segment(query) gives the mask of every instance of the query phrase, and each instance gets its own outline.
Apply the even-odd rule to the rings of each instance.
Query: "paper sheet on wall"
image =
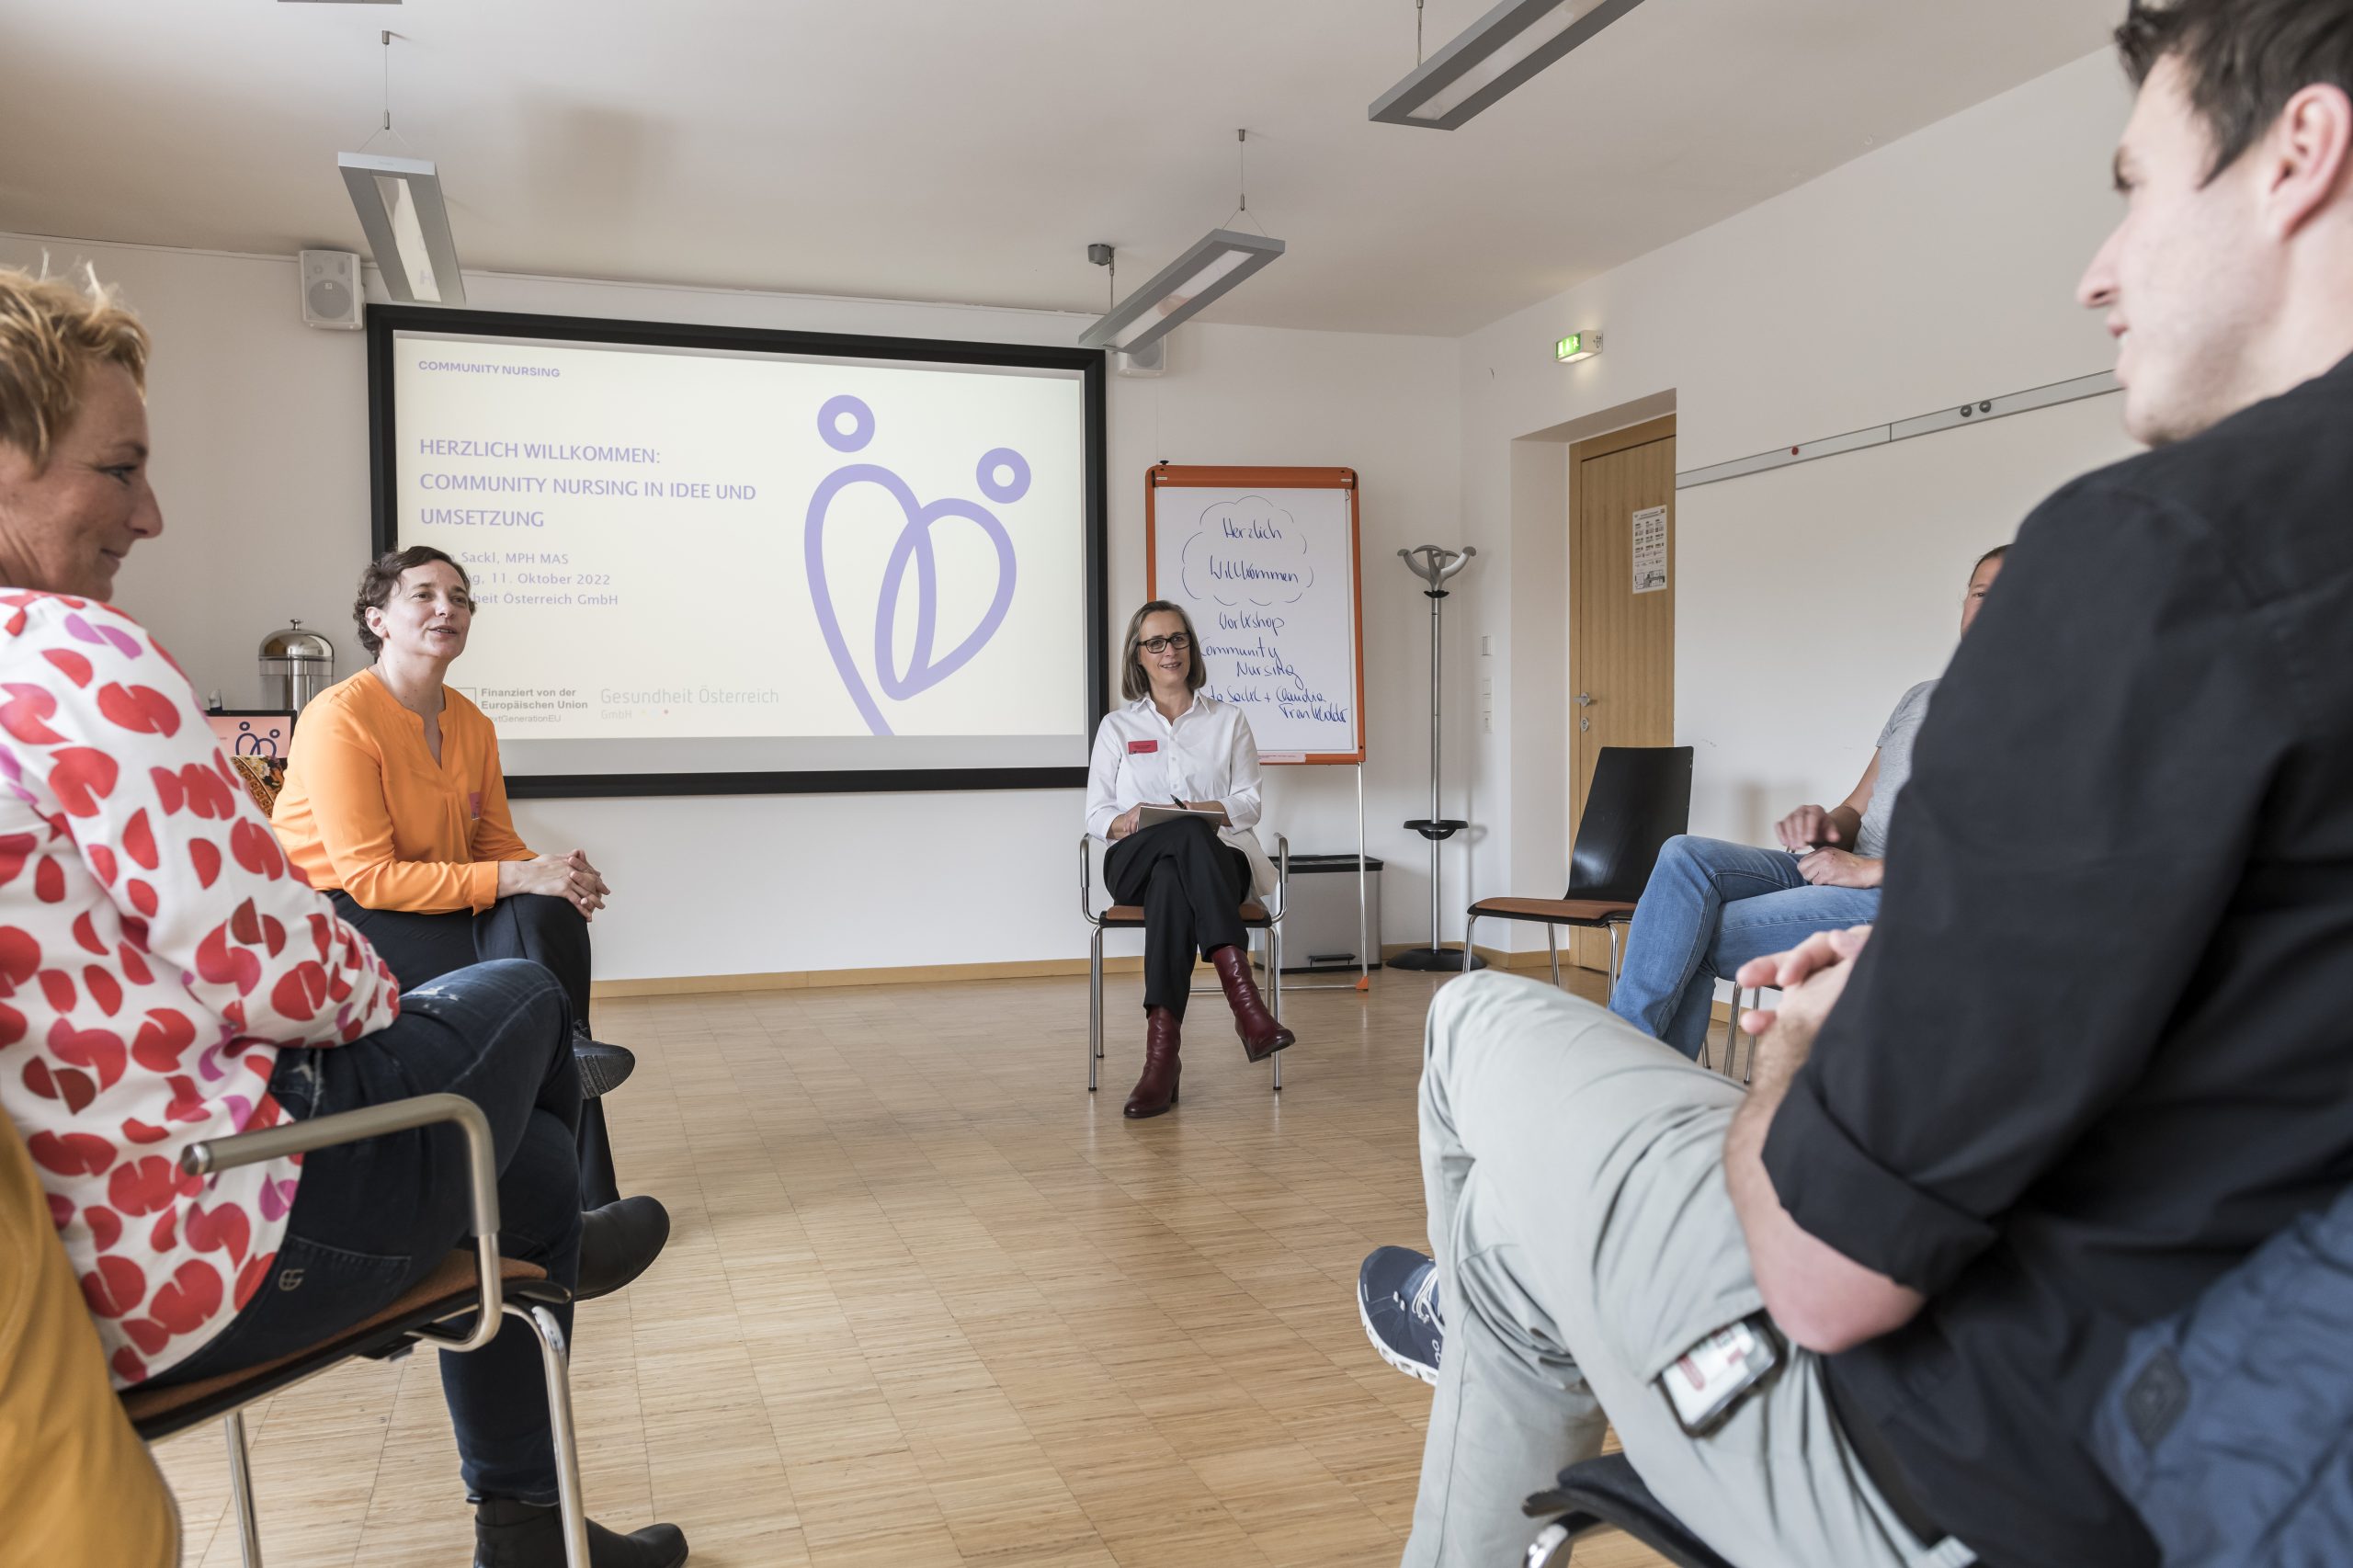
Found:
[[[1155,595],[1185,607],[1198,629],[1210,696],[1240,706],[1251,727],[1262,763],[1300,762],[1310,756],[1353,753],[1359,745],[1357,548],[1349,491],[1340,488],[1216,488],[1164,484],[1155,494],[1151,586]]]
[[[1635,511],[1631,516],[1632,562],[1631,587],[1635,595],[1663,591],[1668,586],[1667,549],[1667,507],[1659,506]]]

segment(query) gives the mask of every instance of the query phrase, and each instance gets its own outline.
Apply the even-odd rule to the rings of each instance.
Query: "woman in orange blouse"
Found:
[[[444,684],[448,667],[465,649],[473,609],[468,575],[448,554],[419,545],[376,560],[364,572],[353,616],[374,665],[323,692],[303,708],[272,821],[289,858],[369,940],[406,990],[490,958],[526,958],[556,974],[572,1001],[583,1085],[593,1097],[617,1086],[634,1064],[628,1051],[589,1039],[589,923],[609,894],[608,885],[582,852],[536,855],[513,830],[494,726],[473,703]],[[618,1199],[601,1108],[592,1096],[584,1110],[580,1153],[585,1207],[596,1208]]]

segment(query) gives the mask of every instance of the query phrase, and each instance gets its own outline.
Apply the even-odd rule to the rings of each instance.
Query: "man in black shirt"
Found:
[[[2133,1326],[2177,1310],[2279,1228],[2353,1185],[2353,5],[2342,0],[2189,0],[2128,21],[2121,41],[2143,88],[2116,163],[2130,210],[2081,285],[2118,337],[2128,429],[2158,449],[2070,484],[2027,521],[2004,583],[1942,686],[1896,823],[1881,921],[1853,961],[1827,942],[1783,960],[1775,977],[1796,983],[1727,1143],[1726,1167],[1765,1302],[1793,1339],[1829,1353],[1829,1393],[1870,1458],[1873,1432],[1924,1511],[1997,1564],[2151,1563],[2154,1546],[2085,1450],[2090,1414]]]
[[[1448,1323],[1407,1564],[1499,1568],[1516,1496],[1599,1446],[1602,1408],[1659,1497],[1741,1568],[2154,1568],[2154,1544],[2083,1446],[2130,1329],[2178,1310],[2280,1227],[2353,1185],[2353,0],[2183,0],[2131,16],[2119,37],[2142,91],[2116,164],[2130,210],[2082,284],[2118,335],[2128,427],[2156,450],[2068,485],[2026,522],[2000,585],[1939,688],[1893,831],[1880,923],[1749,967],[1741,981],[1782,986],[1749,1096],[1552,989],[1491,974],[1455,981],[1433,1003],[1420,1107],[1425,1179]],[[1712,1411],[1694,1350],[1761,1306],[1790,1344],[1776,1371]]]

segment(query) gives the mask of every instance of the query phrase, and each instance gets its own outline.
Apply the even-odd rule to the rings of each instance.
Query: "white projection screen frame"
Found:
[[[1108,693],[1105,360],[1100,351],[371,305],[368,324],[374,551],[429,543],[465,562],[481,602],[468,647],[448,676],[496,722],[508,789],[517,798],[1078,788]]]

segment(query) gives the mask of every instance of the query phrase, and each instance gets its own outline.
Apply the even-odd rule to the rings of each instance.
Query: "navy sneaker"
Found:
[[[1386,1245],[1370,1254],[1359,1269],[1358,1298],[1360,1320],[1375,1349],[1390,1366],[1435,1386],[1444,1331],[1438,1297],[1438,1278],[1433,1259],[1414,1249]]]

